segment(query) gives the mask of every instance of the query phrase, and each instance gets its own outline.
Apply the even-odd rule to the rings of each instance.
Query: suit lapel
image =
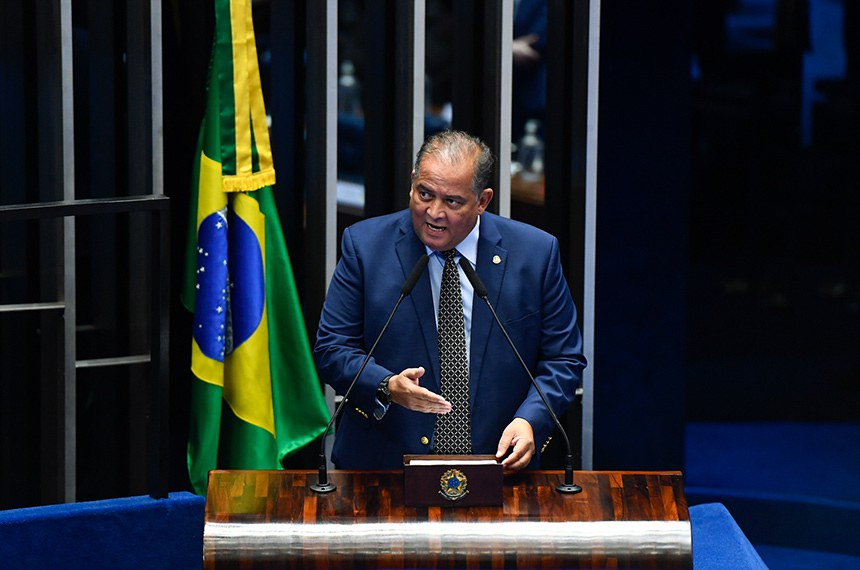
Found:
[[[425,268],[425,273],[418,281],[409,297],[405,299],[400,310],[414,310],[420,330],[426,353],[426,360],[429,364],[427,372],[422,380],[422,386],[438,392],[439,365],[434,307],[429,275]],[[404,280],[408,277],[418,259],[425,254],[425,247],[415,234],[412,225],[408,212],[403,223],[400,228],[400,236],[396,244],[396,249]],[[416,338],[416,349],[418,343]]]
[[[480,234],[478,244],[476,268],[478,274],[487,289],[489,302],[496,308],[504,278],[507,262],[507,250],[501,246],[501,238],[494,215],[484,213],[481,218]],[[470,357],[470,400],[472,408],[477,400],[477,395],[481,382],[486,381],[481,374],[488,347],[488,339],[493,328],[497,326],[486,303],[476,295],[473,300]]]

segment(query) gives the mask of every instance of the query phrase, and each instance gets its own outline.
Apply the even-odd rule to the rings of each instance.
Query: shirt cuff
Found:
[[[377,399],[375,399],[375,404],[376,406],[373,412],[374,417],[377,421],[382,420],[389,408],[391,404],[384,404]]]

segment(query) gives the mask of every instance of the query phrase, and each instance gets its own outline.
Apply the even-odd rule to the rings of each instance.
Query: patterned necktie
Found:
[[[441,372],[441,394],[453,405],[450,413],[438,415],[434,435],[434,452],[438,454],[471,454],[471,434],[469,408],[469,375],[466,348],[464,318],[460,282],[458,268],[454,261],[456,249],[443,252],[446,259],[442,275],[438,317],[438,344]]]

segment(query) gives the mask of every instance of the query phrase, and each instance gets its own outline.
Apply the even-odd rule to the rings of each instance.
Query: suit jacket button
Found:
[[[429,443],[429,438],[425,436],[421,436],[420,440],[423,445],[428,445]]]

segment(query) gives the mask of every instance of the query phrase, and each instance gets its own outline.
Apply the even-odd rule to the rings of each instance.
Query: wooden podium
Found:
[[[680,472],[576,472],[576,481],[584,490],[576,495],[562,495],[554,490],[563,475],[560,471],[523,472],[504,477],[504,505],[493,507],[406,507],[404,501],[404,476],[402,471],[331,471],[328,479],[338,486],[334,493],[316,494],[308,487],[317,480],[317,471],[213,471],[210,475],[204,527],[204,568],[636,568],[692,568],[691,526]]]

